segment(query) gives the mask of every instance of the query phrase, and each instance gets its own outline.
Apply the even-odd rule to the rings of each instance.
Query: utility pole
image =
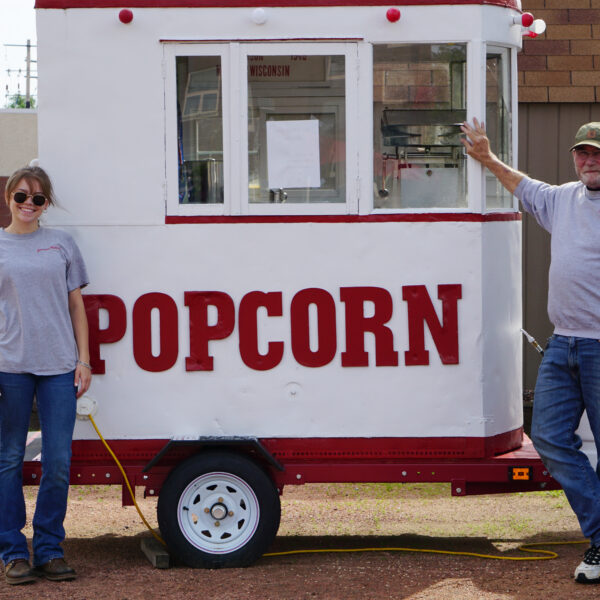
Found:
[[[26,108],[31,108],[31,78],[37,78],[36,75],[32,75],[31,68],[32,63],[37,63],[37,61],[31,59],[31,49],[36,46],[31,44],[31,40],[27,39],[27,44],[4,44],[5,47],[15,47],[26,48],[26,70],[25,74],[26,82],[25,105]],[[11,73],[11,69],[8,69],[7,73]],[[8,84],[7,87],[7,95],[8,98]],[[19,74],[22,72],[19,68]]]
[[[26,108],[31,108],[30,82],[31,72],[31,43],[30,39],[27,39],[26,50]]]

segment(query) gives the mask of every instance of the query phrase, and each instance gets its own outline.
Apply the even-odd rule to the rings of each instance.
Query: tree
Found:
[[[19,94],[15,94],[9,102],[7,108],[17,109],[28,108],[35,108],[36,106],[35,99],[33,98],[30,99],[30,107],[26,106],[27,102],[25,96]]]

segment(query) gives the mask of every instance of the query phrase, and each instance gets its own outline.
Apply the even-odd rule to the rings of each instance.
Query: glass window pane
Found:
[[[505,163],[512,164],[512,120],[509,52],[507,48],[497,48],[489,47],[486,59],[486,118],[485,123],[492,151]],[[512,196],[498,181],[496,177],[486,170],[486,208],[511,208],[513,203]]]
[[[176,58],[178,139],[179,181],[179,203],[223,203],[223,139],[222,106],[221,61],[220,56],[192,56]]]
[[[248,56],[248,131],[249,203],[345,203],[345,56],[302,55],[264,56]]]
[[[467,206],[465,157],[461,143],[459,126],[466,118],[466,46],[461,44],[392,44],[374,46],[373,88],[374,148],[374,208],[451,208]]]

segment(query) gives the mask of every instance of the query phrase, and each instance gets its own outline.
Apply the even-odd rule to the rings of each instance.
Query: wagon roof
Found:
[[[316,7],[339,6],[390,6],[389,0],[266,0],[258,2],[250,0],[130,0],[125,4],[130,8],[207,7],[237,8],[244,7]],[[124,6],[123,0],[36,0],[35,7],[42,9],[95,8],[120,8]],[[517,9],[521,8],[517,0],[396,0],[393,4],[399,6],[454,5],[480,5],[485,4]]]

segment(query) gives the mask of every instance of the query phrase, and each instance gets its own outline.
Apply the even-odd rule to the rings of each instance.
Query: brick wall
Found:
[[[374,86],[373,90],[375,102],[392,103],[399,105],[406,105],[410,108],[436,108],[440,104],[446,104],[450,102],[451,84],[449,70],[450,66],[448,62],[438,63],[434,62],[388,63],[380,62],[375,64],[374,73]]]
[[[9,225],[11,220],[10,213],[7,206],[5,201],[4,196],[5,185],[9,177],[0,176],[0,227],[5,227]]]
[[[547,25],[546,33],[534,39],[524,38],[523,49],[518,58],[519,72],[519,101],[551,103],[574,102],[591,103],[600,101],[600,0],[523,0],[523,11],[531,12],[535,18],[543,19]]]

